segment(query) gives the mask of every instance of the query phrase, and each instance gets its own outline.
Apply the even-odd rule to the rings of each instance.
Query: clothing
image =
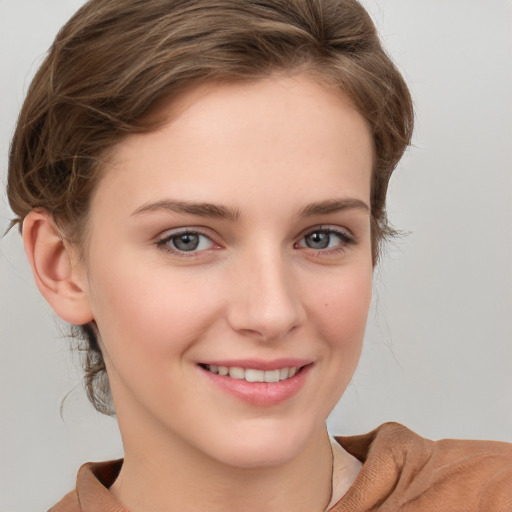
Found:
[[[332,512],[512,512],[512,444],[488,441],[443,440],[435,442],[422,438],[401,425],[394,423],[388,423],[365,435],[335,438],[344,448],[363,463],[361,471],[344,497],[332,508]],[[57,504],[48,512],[128,512],[107,490],[114,481],[122,465],[122,460],[103,463],[87,463],[79,470],[76,490],[68,494]]]
[[[512,512],[512,444],[488,441],[442,440],[436,442],[422,438],[399,424],[389,423],[363,436],[337,438],[338,442],[350,453],[363,462],[362,469],[351,487],[340,502],[332,508],[332,512],[487,512]]]

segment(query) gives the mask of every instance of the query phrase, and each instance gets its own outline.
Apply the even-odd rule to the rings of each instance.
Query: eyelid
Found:
[[[181,226],[179,227],[166,229],[159,233],[156,238],[161,239],[166,238],[170,236],[174,236],[178,234],[187,233],[193,233],[204,234],[205,236],[209,236],[207,229],[200,226],[190,226]]]
[[[350,229],[336,225],[323,224],[309,227],[301,232],[298,238],[299,239],[303,238],[309,234],[320,231],[323,232],[328,232],[338,234],[341,236],[355,240],[356,238]]]

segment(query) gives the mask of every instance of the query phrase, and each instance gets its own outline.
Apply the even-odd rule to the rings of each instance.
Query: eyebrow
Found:
[[[137,215],[157,211],[169,211],[177,213],[194,215],[202,217],[210,217],[235,221],[241,216],[240,210],[216,204],[203,202],[199,203],[167,199],[145,204],[135,210],[131,215]],[[325,215],[345,210],[356,209],[370,213],[370,208],[364,201],[354,198],[345,198],[341,199],[334,199],[312,203],[306,206],[299,211],[299,215],[303,217],[309,217],[319,215]]]
[[[324,215],[334,213],[345,210],[350,210],[355,209],[364,211],[370,213],[370,207],[362,200],[354,198],[343,198],[341,199],[334,199],[313,203],[306,206],[299,211],[300,215],[304,217],[309,217],[319,215]]]
[[[240,217],[240,211],[236,209],[210,203],[198,203],[186,201],[166,200],[162,200],[151,203],[147,203],[136,209],[131,215],[137,215],[157,211],[169,211],[177,213],[188,214],[204,217],[210,217],[235,221]]]

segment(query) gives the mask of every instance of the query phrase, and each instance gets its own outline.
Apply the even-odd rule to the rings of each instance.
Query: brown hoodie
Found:
[[[512,512],[512,444],[488,441],[443,440],[435,442],[422,438],[401,425],[394,423],[388,423],[365,435],[335,438],[343,447],[363,463],[362,469],[346,494],[330,511],[334,512]],[[102,463],[89,463],[82,466],[78,473],[76,489],[64,497],[58,504],[51,508],[49,512],[128,512],[108,491],[118,474],[122,464],[122,460]]]

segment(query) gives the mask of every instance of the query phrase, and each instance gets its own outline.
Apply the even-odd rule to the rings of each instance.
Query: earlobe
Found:
[[[23,237],[25,249],[37,285],[40,291],[57,315],[70,324],[81,325],[94,320],[89,304],[87,295],[79,276],[76,259],[71,252],[71,248],[61,237],[50,215],[44,211],[31,211],[26,217],[23,224]]]

